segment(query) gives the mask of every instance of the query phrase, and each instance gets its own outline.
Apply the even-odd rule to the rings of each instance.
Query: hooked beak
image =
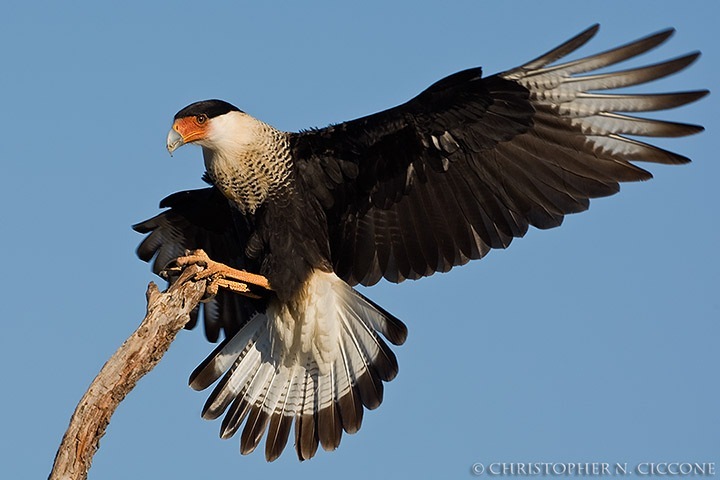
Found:
[[[185,144],[204,140],[208,133],[207,117],[202,116],[202,121],[198,120],[199,117],[190,116],[181,118],[175,120],[169,133],[168,133],[166,146],[171,155],[176,149]]]
[[[175,150],[184,144],[185,142],[181,134],[173,128],[168,133],[166,146],[168,151],[171,156]]]

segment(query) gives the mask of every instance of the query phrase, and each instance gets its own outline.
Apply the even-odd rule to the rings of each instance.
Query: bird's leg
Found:
[[[253,285],[268,290],[272,290],[268,280],[263,276],[230,267],[222,263],[211,260],[203,249],[187,251],[185,256],[178,257],[165,271],[181,271],[189,265],[198,265],[205,268],[193,276],[192,280],[207,280],[206,292],[208,297],[203,300],[208,301],[217,294],[221,287],[252,298],[261,298],[257,294],[251,291],[248,285]]]

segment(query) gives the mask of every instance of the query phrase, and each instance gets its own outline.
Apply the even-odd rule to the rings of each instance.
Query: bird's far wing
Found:
[[[670,137],[689,135],[703,130],[699,126],[641,118],[626,113],[670,109],[702,98],[708,91],[655,94],[606,93],[605,90],[645,83],[674,73],[690,65],[700,54],[694,53],[654,65],[606,73],[589,73],[644,53],[667,40],[673,31],[667,30],[599,54],[560,64],[555,63],[587,42],[599,30],[596,25],[544,55],[516,69],[482,79],[479,67],[448,76],[403,105],[349,122],[290,135],[293,150],[303,182],[327,210],[332,254],[336,273],[352,284],[374,285],[382,277],[394,282],[419,278],[481,257],[492,248],[506,248],[514,237],[522,237],[530,225],[544,229],[560,225],[565,214],[587,210],[590,198],[611,195],[619,190],[619,182],[649,179],[651,174],[630,162],[639,161],[672,164],[686,163],[689,159],[627,136]]]
[[[147,235],[137,249],[138,257],[147,262],[153,260],[153,271],[158,275],[172,260],[184,255],[186,250],[202,249],[214,260],[238,268],[247,268],[244,252],[246,237],[239,225],[234,220],[232,211],[223,195],[214,187],[178,192],[167,197],[161,201],[160,208],[168,208],[156,216],[133,226],[134,230]],[[256,309],[255,302],[246,297],[236,295],[221,289],[217,296],[210,301],[202,304],[204,325],[207,338],[213,342],[218,341],[220,330],[224,330],[226,338],[231,338],[250,318]],[[196,310],[186,328],[193,328],[199,312]]]

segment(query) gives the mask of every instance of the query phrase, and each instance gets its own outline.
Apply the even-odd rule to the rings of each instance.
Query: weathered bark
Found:
[[[93,381],[77,406],[57,453],[49,480],[65,480],[86,479],[93,458],[112,415],[119,404],[143,376],[153,369],[165,353],[177,334],[188,321],[189,314],[196,306],[206,291],[206,280],[188,280],[202,268],[193,265],[187,268],[176,282],[162,294],[154,283],[150,283],[147,290],[147,314],[138,328],[124,343],[107,362]]]

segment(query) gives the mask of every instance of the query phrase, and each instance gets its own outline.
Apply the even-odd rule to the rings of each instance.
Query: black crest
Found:
[[[176,119],[204,114],[209,118],[213,118],[227,113],[231,111],[235,111],[242,112],[242,111],[230,103],[221,100],[213,99],[211,100],[206,100],[193,103],[180,110],[175,116],[174,119]]]

